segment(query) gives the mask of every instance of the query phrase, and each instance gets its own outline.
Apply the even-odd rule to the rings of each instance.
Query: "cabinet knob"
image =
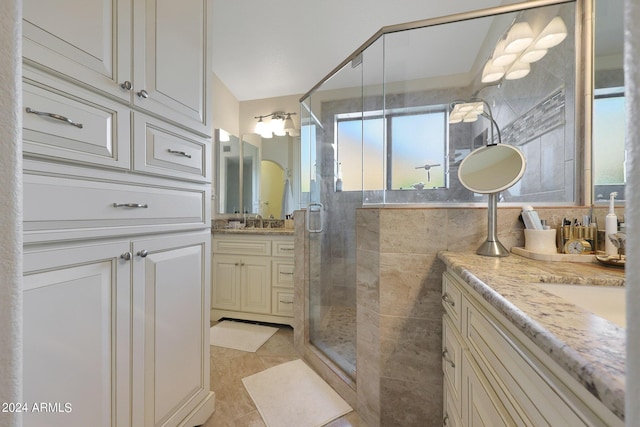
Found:
[[[120,84],[121,88],[128,91],[131,90],[132,86],[132,83],[129,81],[124,81],[124,82]]]
[[[448,293],[444,293],[442,296],[442,300],[453,307],[455,307],[455,301],[450,297]]]
[[[132,256],[131,252],[126,252],[120,255],[120,257],[121,259],[126,260],[131,260]]]
[[[145,249],[144,249],[137,252],[137,255],[143,258],[147,257],[147,256],[149,252]]]
[[[448,422],[449,418],[448,414],[445,413],[445,415],[443,419],[443,426],[447,427],[449,425]]]
[[[137,93],[138,96],[143,99],[147,99],[149,96],[148,92],[147,91],[143,89],[138,92]]]

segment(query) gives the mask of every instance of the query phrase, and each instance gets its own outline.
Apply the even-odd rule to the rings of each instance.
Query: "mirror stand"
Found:
[[[486,241],[477,249],[476,253],[479,255],[495,257],[504,257],[509,256],[509,252],[499,241],[497,235],[497,205],[498,193],[488,193],[488,233]]]

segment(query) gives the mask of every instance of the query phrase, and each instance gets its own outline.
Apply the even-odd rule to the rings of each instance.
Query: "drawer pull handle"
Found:
[[[446,427],[448,426],[448,422],[449,418],[448,414],[445,413],[445,415],[443,419],[443,426]]]
[[[446,293],[442,295],[442,300],[447,303],[451,305],[453,307],[455,307],[455,301],[452,299],[451,298],[448,293]]]
[[[27,106],[26,111],[28,113],[36,114],[36,115],[49,117],[57,120],[62,121],[79,128],[82,130],[83,126],[81,123],[77,123],[66,117],[58,114],[45,112],[41,112],[36,110],[34,110]]]
[[[452,368],[455,368],[455,364],[453,360],[448,357],[448,350],[445,348],[442,354],[443,359],[450,364]]]
[[[137,208],[148,208],[148,204],[128,203],[113,203],[113,207],[118,208],[118,207]]]
[[[280,272],[280,274],[285,275],[292,275],[295,273],[291,272]]]
[[[295,249],[293,248],[288,248],[284,247],[286,248],[280,248],[281,251],[292,251]]]
[[[284,301],[280,300],[279,302],[283,304],[293,304],[293,302],[291,301]]]
[[[192,158],[192,156],[183,151],[178,151],[170,149],[166,150],[170,153],[180,155],[188,158]]]

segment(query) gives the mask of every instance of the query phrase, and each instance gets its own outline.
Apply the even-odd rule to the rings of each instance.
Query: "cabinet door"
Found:
[[[96,426],[100,427],[131,426],[130,417],[131,301],[130,262],[119,258],[120,254],[129,251],[129,241],[118,243],[60,247],[41,250],[24,250],[24,344],[23,369],[24,401],[29,403],[29,409],[24,415],[24,427],[72,427]],[[40,402],[46,403],[44,407],[32,405]]]
[[[464,354],[462,360],[463,384],[463,398],[462,405],[463,419],[468,427],[488,427],[513,426],[517,424],[512,420],[507,411],[501,403],[479,369],[474,362],[470,360],[467,354]]]
[[[250,312],[271,314],[271,260],[268,258],[252,257],[241,257],[241,310]]]
[[[211,137],[209,84],[211,69],[209,50],[211,49],[208,25],[211,9],[210,0],[143,0],[134,3],[134,53],[134,104],[140,107]]]
[[[131,93],[120,85],[126,81],[131,81],[131,0],[59,0],[55,1],[23,0],[23,55],[26,62],[52,70],[122,99],[129,100]]]
[[[232,310],[240,310],[240,261],[237,256],[219,255],[214,255],[212,264],[213,276],[212,303],[213,308]]]
[[[201,232],[133,241],[134,310],[134,388],[134,426],[176,426],[209,396],[209,334],[210,232]],[[143,395],[144,401],[135,401]]]

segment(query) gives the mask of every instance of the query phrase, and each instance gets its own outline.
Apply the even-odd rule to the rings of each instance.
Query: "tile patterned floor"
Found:
[[[212,389],[216,394],[216,411],[202,427],[266,427],[251,398],[242,384],[241,379],[276,365],[300,358],[293,347],[293,329],[287,326],[281,326],[277,332],[255,353],[246,352],[214,346],[211,346],[211,383]],[[367,427],[355,412],[352,412],[328,424],[327,427]]]

